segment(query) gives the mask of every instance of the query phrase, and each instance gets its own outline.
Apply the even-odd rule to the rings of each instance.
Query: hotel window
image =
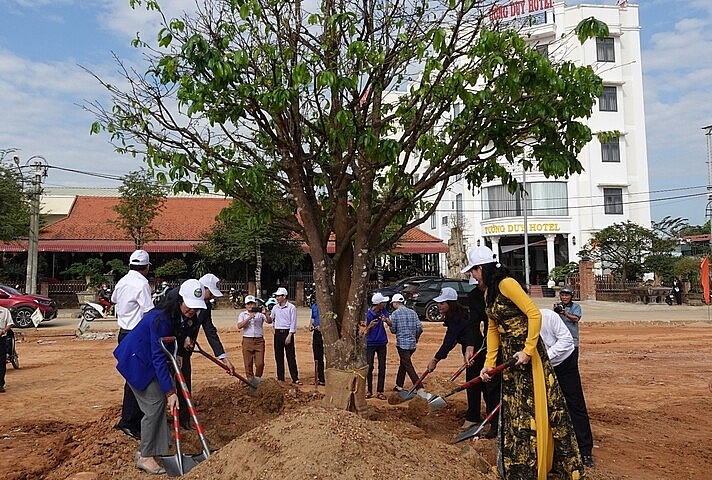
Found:
[[[566,182],[533,182],[526,184],[527,193],[527,214],[541,216],[568,216],[568,195]],[[488,219],[523,216],[523,205],[521,193],[510,194],[506,186],[502,185],[497,185],[482,189],[482,199],[483,219]]]
[[[622,188],[603,188],[604,202],[604,214],[623,214],[623,199]]]
[[[550,57],[549,56],[548,47],[550,46],[547,44],[539,44],[535,46],[535,50],[541,55],[546,58]]]
[[[430,228],[433,230],[437,228],[437,219],[436,215],[431,215],[430,220],[431,220],[430,224]]]
[[[620,147],[619,138],[615,138],[601,143],[602,162],[611,162],[620,163]]]
[[[443,226],[447,226],[448,224],[448,218],[447,216],[443,216],[441,219],[441,225]]]
[[[615,62],[614,38],[606,38],[596,39],[597,60],[600,62]]]
[[[613,112],[618,111],[617,104],[617,88],[614,86],[604,86],[602,95],[599,99],[599,111],[609,111]]]
[[[463,225],[464,217],[463,212],[464,214],[463,201],[463,196],[461,193],[456,195],[455,204],[456,216],[457,222],[457,226],[462,227]]]

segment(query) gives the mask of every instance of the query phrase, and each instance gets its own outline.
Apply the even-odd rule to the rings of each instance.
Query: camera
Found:
[[[556,313],[560,314],[564,312],[564,308],[562,304],[560,303],[556,303],[558,304],[555,304],[553,309]]]
[[[250,311],[253,313],[261,313],[262,311],[262,307],[258,306],[253,306],[255,307],[251,307]]]

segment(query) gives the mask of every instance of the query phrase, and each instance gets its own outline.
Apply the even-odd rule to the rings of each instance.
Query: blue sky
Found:
[[[141,10],[131,10],[128,0],[0,0],[0,149],[16,148],[23,161],[34,155],[42,155],[50,165],[74,170],[121,176],[141,166],[140,160],[116,154],[105,135],[88,135],[94,118],[79,105],[99,98],[107,105],[105,93],[98,84],[80,65],[110,81],[121,82],[111,52],[129,61],[136,61],[137,51],[129,46],[137,31],[145,38],[153,39],[157,30],[154,17]],[[711,0],[640,0],[642,54],[652,219],[657,221],[667,215],[689,219],[692,224],[704,224],[708,178],[706,139],[702,127],[712,124],[712,7]],[[49,186],[117,187],[120,182],[50,168],[45,184]],[[172,9],[171,14],[194,5],[192,0],[162,1]],[[614,4],[615,0],[593,0],[588,2],[568,1],[569,5],[584,3]]]

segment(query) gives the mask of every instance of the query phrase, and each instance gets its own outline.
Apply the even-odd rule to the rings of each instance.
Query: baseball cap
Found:
[[[202,276],[199,280],[202,285],[206,288],[208,288],[211,293],[214,297],[220,297],[224,294],[218,289],[217,284],[219,281],[218,277],[211,273],[209,273]]]
[[[465,268],[461,270],[461,273],[467,273],[474,267],[480,265],[496,262],[496,256],[493,251],[489,248],[485,246],[481,246],[468,251],[468,264]]]
[[[189,279],[182,283],[179,290],[179,294],[182,298],[186,306],[193,309],[206,309],[206,305],[204,299],[205,291],[204,293],[204,288],[200,281],[196,279]]]
[[[256,303],[256,298],[252,295],[246,295],[244,299],[244,304],[252,303]]]
[[[130,255],[129,265],[133,265],[140,266],[150,265],[149,254],[144,250],[136,250]]]
[[[449,287],[442,288],[439,296],[434,298],[433,301],[440,303],[440,302],[451,301],[456,301],[458,298],[457,292],[453,288]]]
[[[573,295],[573,290],[571,287],[567,286],[566,286],[562,288],[561,289],[559,293],[560,294],[568,294]]]
[[[278,295],[288,296],[288,293],[285,287],[279,287],[275,293],[273,293],[273,296],[280,296]]]
[[[397,302],[402,303],[404,303],[405,300],[402,294],[397,293],[395,294],[394,294],[391,300],[391,303]]]
[[[374,305],[382,303],[386,303],[389,301],[389,297],[383,295],[379,292],[378,292],[373,295],[371,300],[371,304]]]

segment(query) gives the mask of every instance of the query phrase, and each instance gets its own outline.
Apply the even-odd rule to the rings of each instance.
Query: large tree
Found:
[[[155,49],[137,37],[134,44],[144,51],[148,64],[144,74],[119,63],[130,82],[126,88],[98,80],[112,93],[112,105],[107,109],[97,102],[86,106],[99,117],[92,131],[108,130],[119,151],[143,155],[151,166],[166,168],[179,189],[206,191],[206,183],[250,206],[255,216],[276,221],[305,240],[313,260],[318,303],[325,317],[322,328],[327,351],[327,366],[350,371],[364,363],[359,325],[364,313],[368,277],[376,256],[392,247],[407,230],[422,223],[432,213],[454,175],[465,175],[473,187],[496,177],[516,190],[511,164],[522,163],[525,169],[537,168],[551,176],[567,176],[582,171],[577,155],[592,135],[584,123],[603,87],[591,67],[553,62],[533,49],[517,32],[488,22],[491,0],[439,1],[411,0],[322,0],[308,12],[300,0],[208,0],[198,3],[196,11],[175,19],[164,18],[156,1],[144,2],[163,19]],[[606,35],[606,26],[588,18],[576,32],[583,40],[590,32]]]
[[[619,278],[623,280],[641,280],[644,272],[644,261],[650,254],[669,253],[669,249],[658,248],[661,244],[669,245],[669,243],[661,240],[653,231],[637,224],[628,221],[621,223],[617,223],[603,229],[592,236],[587,245],[582,248],[582,254],[602,263],[603,268],[612,272]]]
[[[13,153],[13,149],[7,150],[0,150],[0,241],[7,242],[28,236],[30,217],[30,205],[28,196],[23,187],[23,179],[18,169],[13,165],[4,162],[7,153]]]

